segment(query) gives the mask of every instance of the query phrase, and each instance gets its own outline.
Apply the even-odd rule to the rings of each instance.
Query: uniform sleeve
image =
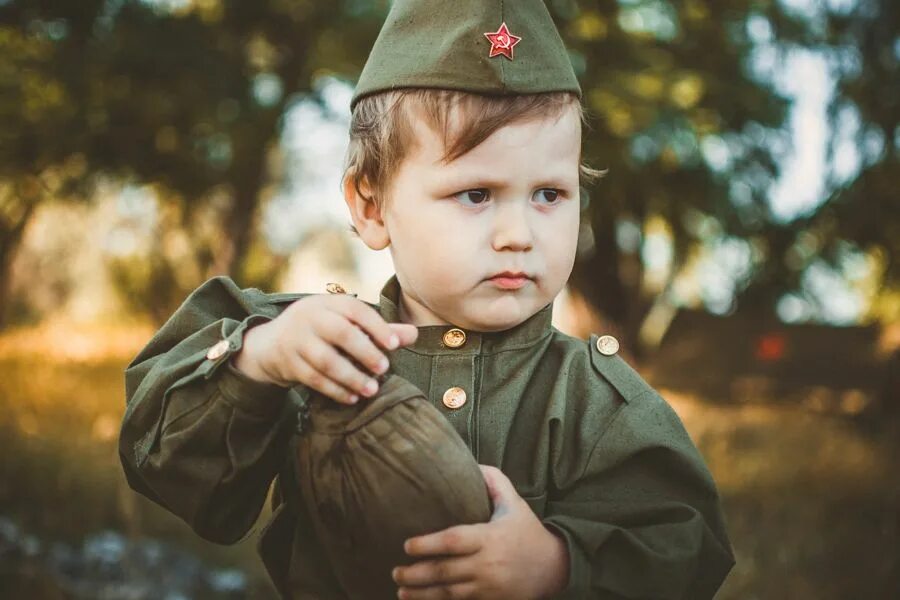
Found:
[[[281,465],[294,416],[287,401],[288,388],[253,380],[233,367],[230,358],[241,349],[245,330],[277,316],[277,308],[259,299],[265,295],[257,290],[241,290],[229,277],[214,277],[195,290],[125,369],[126,409],[119,437],[119,454],[130,487],[186,521],[199,536],[216,543],[231,544],[242,538],[254,524],[265,501],[270,483]],[[208,349],[225,339],[228,348],[219,356],[207,357]]]
[[[589,455],[582,475],[565,488],[550,494],[543,523],[565,540],[570,556],[569,586],[557,598],[574,599],[597,598],[685,599],[700,600],[712,598],[735,562],[725,528],[719,498],[711,475],[676,414],[658,393],[653,390],[620,405]]]

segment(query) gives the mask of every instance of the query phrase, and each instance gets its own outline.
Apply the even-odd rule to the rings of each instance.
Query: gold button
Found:
[[[445,391],[443,398],[443,402],[446,407],[451,409],[455,409],[464,405],[466,401],[466,393],[461,387],[451,387]]]
[[[215,360],[219,358],[225,354],[230,348],[228,340],[221,340],[211,347],[209,349],[205,357],[210,360]]]
[[[326,283],[326,291],[331,294],[345,294],[347,293],[345,289],[341,284],[337,283]]]
[[[443,343],[450,348],[457,348],[462,346],[466,341],[466,335],[464,331],[458,328],[453,328],[446,331],[443,336]]]
[[[608,335],[603,335],[597,339],[596,346],[600,353],[608,356],[616,354],[619,349],[619,342],[615,337]]]

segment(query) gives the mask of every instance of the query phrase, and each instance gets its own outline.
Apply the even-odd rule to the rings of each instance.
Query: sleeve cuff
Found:
[[[544,520],[543,524],[557,534],[565,541],[569,557],[569,571],[567,585],[563,590],[553,596],[553,600],[582,600],[589,597],[590,591],[591,565],[588,556],[571,533],[564,527],[553,521],[551,517]]]
[[[242,411],[263,418],[274,418],[282,410],[288,388],[275,384],[257,381],[241,372],[228,360],[223,368],[218,381],[218,388],[227,402]]]
[[[276,384],[257,381],[238,370],[233,364],[231,358],[243,348],[243,337],[247,330],[256,325],[271,321],[270,317],[258,314],[253,314],[248,316],[229,332],[232,323],[224,322],[221,340],[211,348],[199,370],[207,380],[216,374],[218,388],[224,399],[231,405],[244,412],[260,418],[274,418],[282,409],[286,399],[288,388]]]

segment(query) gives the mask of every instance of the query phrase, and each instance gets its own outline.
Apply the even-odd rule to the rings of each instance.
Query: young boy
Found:
[[[297,411],[306,401],[355,403],[378,394],[376,377],[388,368],[415,384],[451,422],[482,467],[495,512],[489,523],[459,526],[408,540],[405,549],[417,562],[393,570],[400,598],[711,598],[734,563],[714,482],[674,411],[619,355],[615,337],[592,335],[587,343],[563,334],[551,326],[552,302],[572,272],[580,216],[579,181],[593,173],[581,165],[581,91],[558,33],[541,0],[396,0],[364,69],[352,101],[351,143],[343,189],[356,232],[371,249],[390,249],[396,272],[384,285],[378,304],[364,303],[336,286],[327,294],[270,294],[238,287],[227,277],[212,278],[194,292],[126,369],[127,408],[120,438],[121,459],[131,486],[185,520],[202,538],[233,544],[251,530],[274,478],[273,514],[260,539],[259,551],[275,584],[285,598],[345,598],[325,557],[296,486]]]

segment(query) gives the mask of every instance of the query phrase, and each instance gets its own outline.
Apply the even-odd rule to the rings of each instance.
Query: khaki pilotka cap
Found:
[[[364,67],[351,100],[351,111],[361,97],[378,92],[401,88],[436,88],[460,90],[473,93],[502,95],[565,91],[574,92],[581,98],[582,92],[564,44],[543,0],[395,0]]]

